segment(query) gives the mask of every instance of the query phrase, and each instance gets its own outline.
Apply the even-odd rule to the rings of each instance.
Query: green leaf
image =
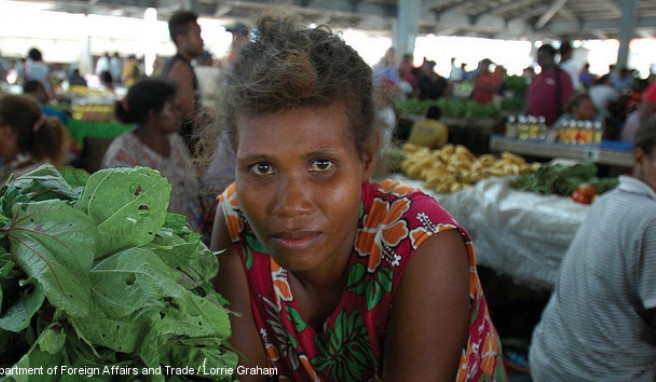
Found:
[[[101,311],[109,318],[117,319],[130,315],[138,310],[161,309],[164,305],[162,297],[181,297],[183,289],[177,283],[171,270],[162,260],[151,251],[140,248],[130,248],[100,260],[89,273],[92,286],[93,297]]]
[[[31,320],[34,315],[41,307],[45,299],[41,285],[33,279],[29,279],[25,284],[32,286],[24,291],[21,297],[11,306],[7,310],[0,318],[0,329],[17,333],[25,329],[30,326]]]
[[[106,169],[98,171],[89,177],[83,193],[75,206],[87,214],[96,223],[99,235],[96,259],[126,248],[143,245],[151,242],[164,225],[171,189],[169,182],[156,171],[145,167],[123,168]]]
[[[92,262],[95,245],[95,230],[93,225],[85,215],[61,201],[54,200],[27,204],[14,204],[13,218],[11,228],[8,232],[11,250],[17,264],[30,276],[38,280],[46,296],[52,305],[65,311],[75,317],[85,316],[89,313],[90,289],[88,274]]]
[[[350,271],[347,282],[347,288],[350,290],[360,282],[361,282],[366,272],[366,268],[364,264],[360,263],[355,263]]]
[[[64,179],[75,192],[77,197],[81,194],[87,182],[89,177],[89,173],[85,170],[69,166],[65,166],[63,167],[59,167],[58,170],[63,179]]]
[[[297,332],[299,333],[303,331],[307,328],[307,325],[302,318],[299,312],[295,308],[291,306],[287,306],[286,309],[287,314],[289,319],[294,325]]]
[[[76,200],[80,194],[80,189],[72,187],[55,167],[51,165],[44,165],[9,182],[6,190],[0,199],[0,212],[6,216],[11,217],[13,205],[17,203],[21,203],[41,201],[54,199],[67,201]]]
[[[391,292],[392,286],[392,279],[393,273],[391,269],[386,267],[381,267],[377,275],[378,280],[384,291],[389,292],[387,293]]]
[[[378,303],[382,298],[383,290],[375,280],[368,284],[366,289],[367,305],[368,310],[372,310]]]
[[[64,331],[60,329],[58,330],[53,329],[54,325],[55,324],[51,324],[47,329],[45,329],[40,337],[38,344],[40,350],[50,354],[55,354],[61,350],[64,346],[66,339],[66,335]]]

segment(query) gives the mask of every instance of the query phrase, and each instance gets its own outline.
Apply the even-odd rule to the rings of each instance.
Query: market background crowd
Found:
[[[201,96],[198,77],[200,66],[228,68],[251,32],[247,25],[236,25],[230,28],[234,38],[230,56],[216,61],[203,47],[200,29],[193,14],[187,12],[180,25],[170,27],[171,39],[178,53],[170,59],[160,58],[151,77],[146,79],[144,63],[135,56],[122,57],[109,52],[97,58],[94,73],[81,73],[74,65],[55,73],[37,47],[30,49],[25,58],[13,61],[0,59],[0,81],[5,81],[11,72],[23,87],[25,95],[33,97],[42,114],[21,99],[21,107],[30,109],[32,123],[25,123],[25,136],[34,133],[43,134],[42,126],[62,126],[71,115],[53,114],[60,92],[72,86],[88,87],[92,83],[117,95],[115,107],[117,119],[125,123],[134,123],[138,128],[116,139],[105,155],[102,166],[147,165],[151,167],[165,166],[174,167],[169,179],[185,201],[170,204],[173,211],[185,213],[193,227],[204,232],[207,241],[212,227],[216,198],[234,179],[235,158],[226,135],[212,141],[194,142],[199,136],[198,130],[211,124],[215,98]],[[564,40],[557,49],[548,44],[538,48],[535,67],[527,67],[522,77],[528,85],[522,113],[545,118],[550,126],[563,116],[603,121],[606,138],[632,143],[634,132],[656,114],[656,72],[640,79],[637,72],[628,68],[609,67],[608,73],[592,75],[587,63],[579,67],[571,60],[573,47]],[[441,109],[435,105],[407,131],[400,129],[403,118],[396,105],[402,100],[434,100],[464,97],[481,105],[500,104],[507,92],[508,77],[503,67],[483,57],[475,69],[460,65],[456,56],[451,61],[452,69],[447,79],[435,71],[436,62],[425,58],[419,66],[414,66],[412,54],[400,54],[391,47],[372,68],[374,89],[380,120],[386,124],[383,146],[405,141],[432,148],[438,148],[449,142],[449,128],[442,122]],[[66,144],[63,138],[57,138],[54,148],[58,155],[40,155],[22,142],[10,150],[3,147],[2,182],[10,175],[8,169],[28,168],[47,162],[58,164],[72,162],[81,167],[87,167],[74,158],[62,159]],[[144,91],[149,87],[161,86],[165,91]],[[41,119],[41,115],[58,117],[59,121]],[[9,117],[2,117],[1,123],[13,123]],[[21,138],[23,142],[39,141],[35,138]],[[222,89],[218,77],[213,88]],[[216,151],[215,156],[207,157],[208,151]],[[119,87],[126,89],[127,93],[118,92]],[[196,156],[205,161],[193,161]]]

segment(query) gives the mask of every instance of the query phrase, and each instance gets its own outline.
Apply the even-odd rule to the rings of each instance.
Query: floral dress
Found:
[[[468,342],[462,353],[457,381],[506,381],[506,376],[502,361],[500,342],[490,317],[476,270],[474,250],[470,237],[436,201],[420,191],[396,182],[386,181],[381,184],[365,182],[362,191],[362,205],[356,239],[348,267],[348,280],[340,301],[321,329],[317,330],[305,322],[289,285],[287,271],[274,262],[256,238],[240,210],[236,195],[236,188],[233,183],[219,198],[231,238],[241,257],[249,284],[253,315],[271,366],[277,368],[279,381],[375,381],[381,379],[386,328],[393,298],[406,266],[415,251],[427,237],[445,230],[457,229],[465,239],[470,267],[470,321]]]

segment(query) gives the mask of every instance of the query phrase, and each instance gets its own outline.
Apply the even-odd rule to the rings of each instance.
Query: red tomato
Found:
[[[584,204],[590,204],[592,201],[592,196],[589,196],[582,193],[577,190],[575,190],[571,195],[571,199],[576,202]]]
[[[583,195],[590,198],[591,199],[596,193],[596,191],[593,185],[589,184],[581,184],[583,185],[579,185],[574,192],[578,192]]]

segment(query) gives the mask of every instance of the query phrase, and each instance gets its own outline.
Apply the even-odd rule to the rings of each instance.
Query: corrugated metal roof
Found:
[[[512,39],[583,39],[618,38],[622,22],[624,1],[635,2],[636,7],[635,32],[636,37],[656,37],[656,1],[652,0],[290,0],[282,3],[294,7],[294,12],[302,16],[306,22],[323,23],[340,27],[347,26],[366,30],[390,31],[397,15],[398,1],[421,1],[422,13],[420,21],[420,34],[452,35]],[[57,0],[52,1],[25,0],[48,4],[52,10],[76,13],[92,13],[142,17],[144,9],[150,7],[157,8],[160,19],[166,19],[176,10],[182,7],[190,8],[202,15],[224,20],[228,23],[236,21],[251,22],[259,11],[282,2],[267,0]]]

